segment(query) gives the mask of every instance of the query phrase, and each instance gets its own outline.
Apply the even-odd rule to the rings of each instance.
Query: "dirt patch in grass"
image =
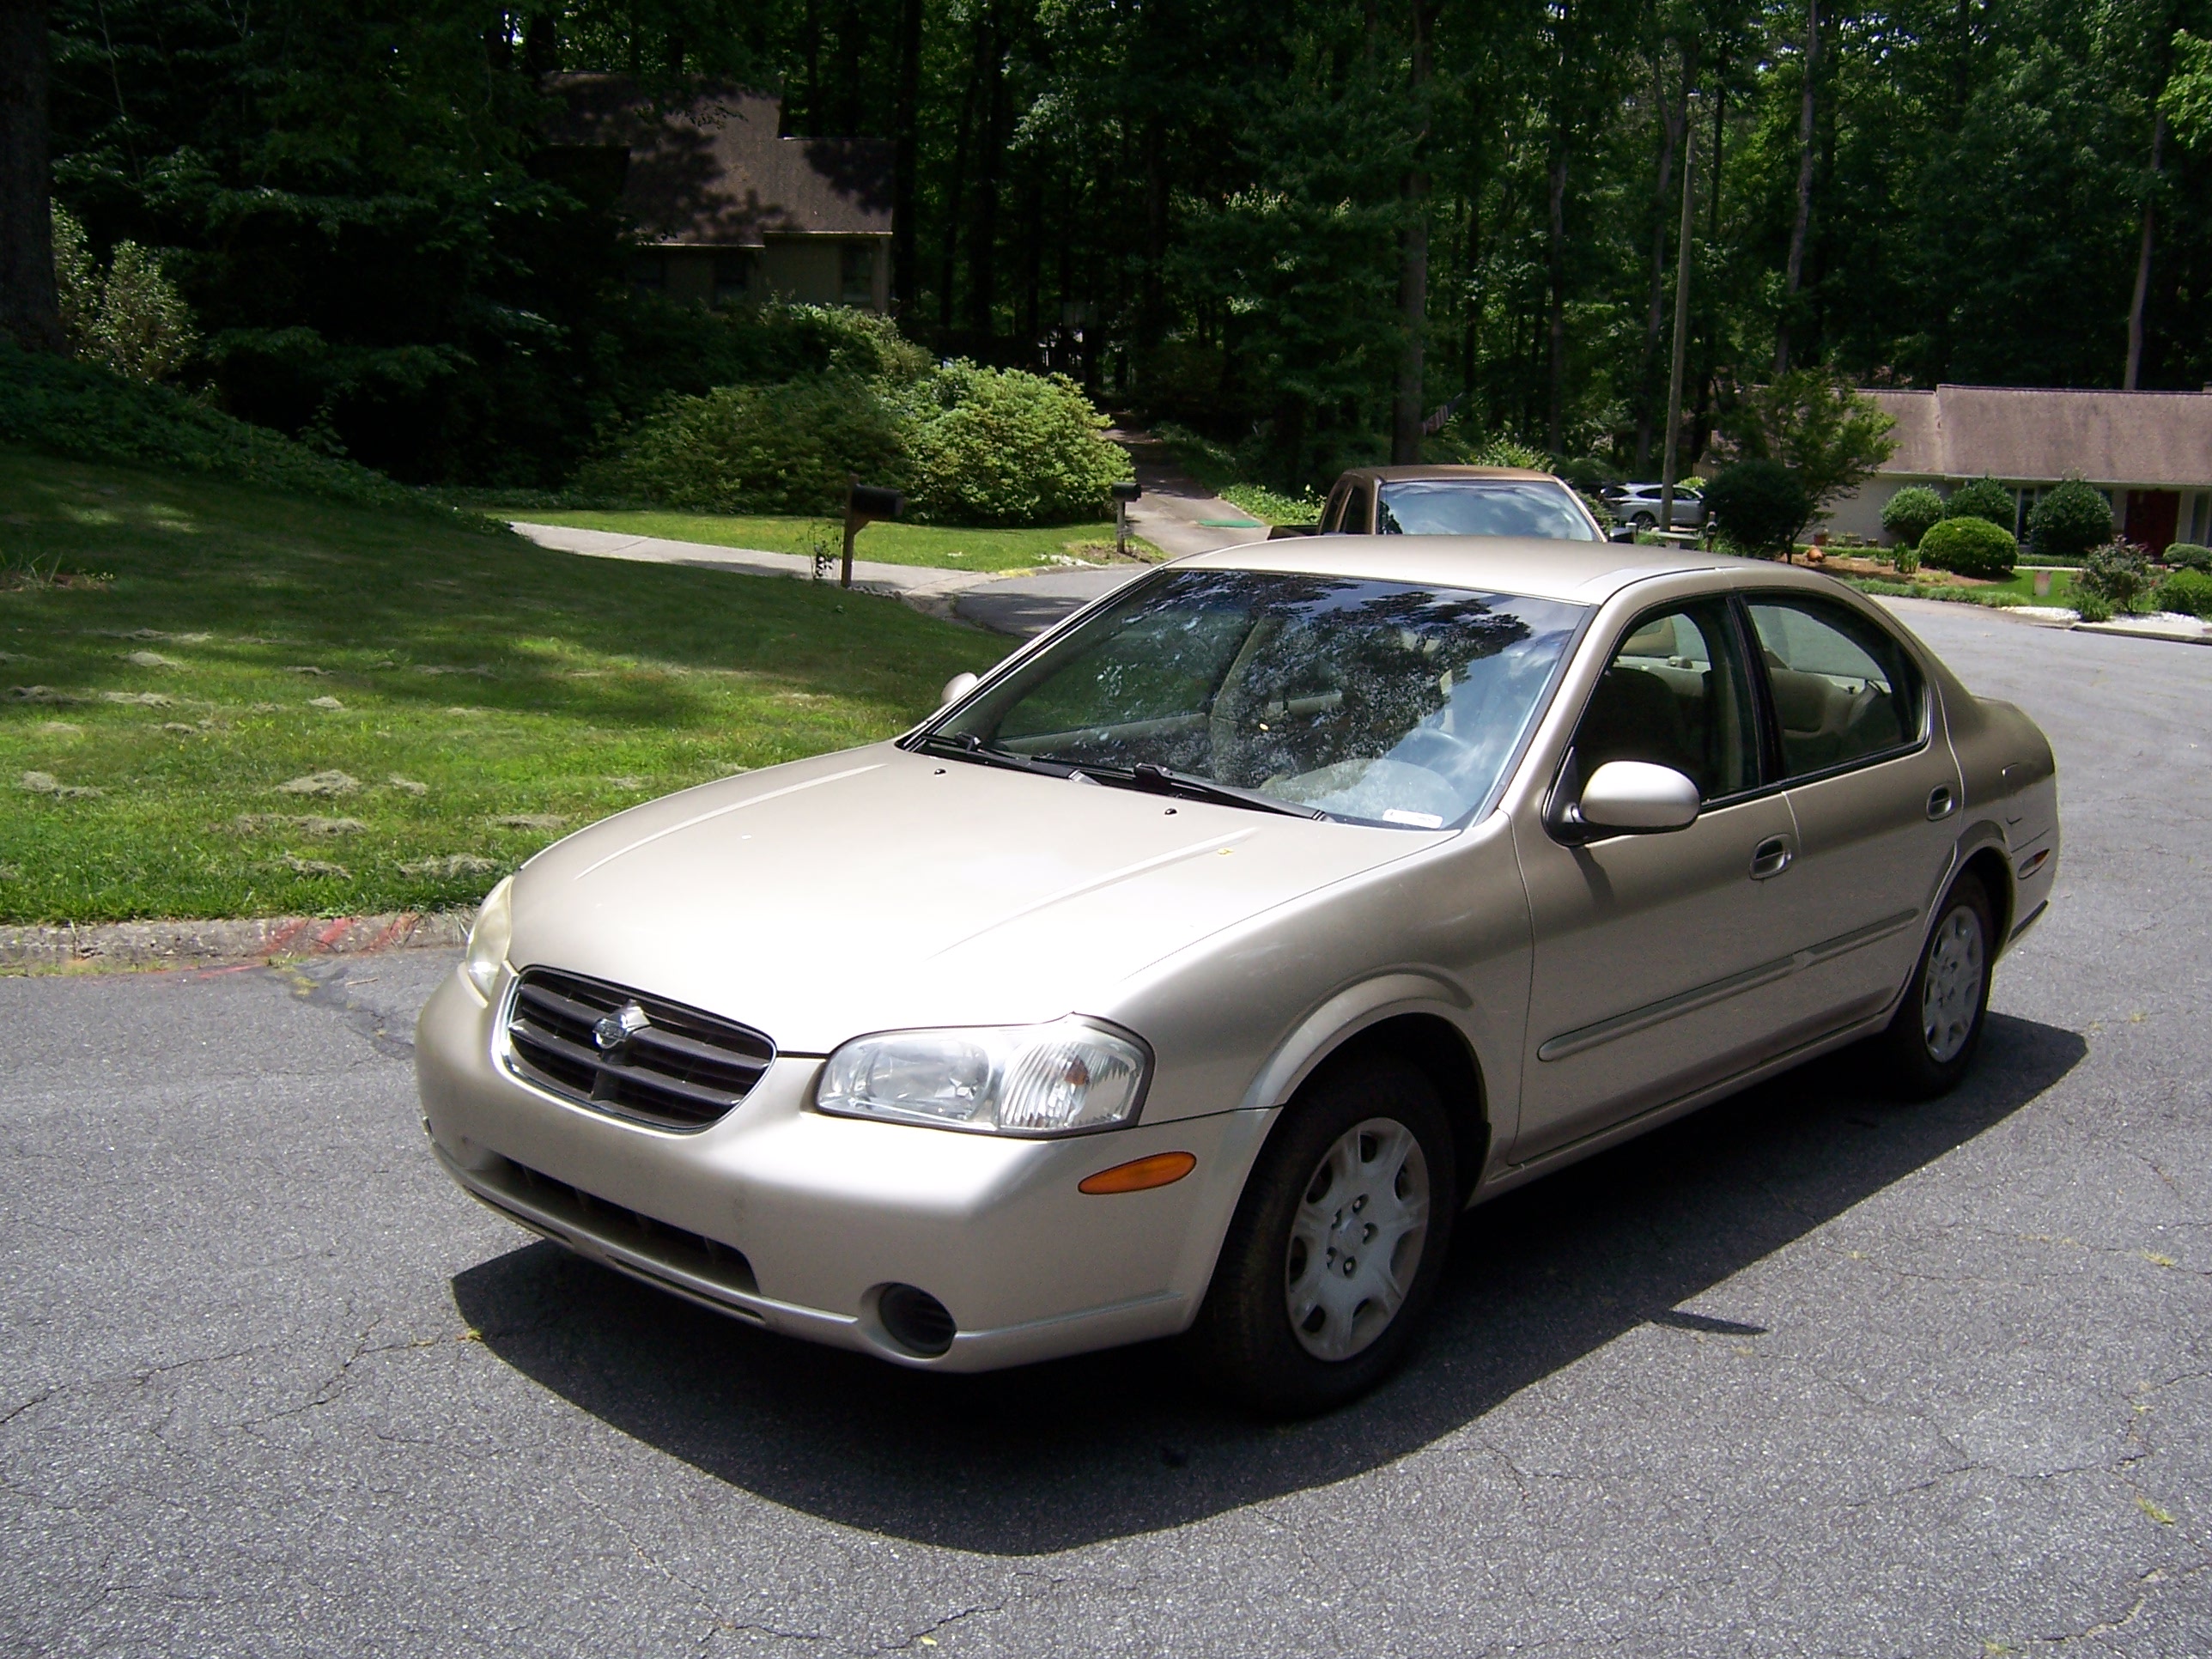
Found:
[[[68,463],[0,448],[0,557],[58,574],[99,572],[105,586],[50,580],[0,594],[0,921],[24,922],[441,909],[474,902],[491,880],[564,831],[672,789],[892,734],[930,710],[945,679],[1003,655],[1003,641],[884,599],[779,580],[574,556],[451,527],[427,515],[282,495],[242,485]]]

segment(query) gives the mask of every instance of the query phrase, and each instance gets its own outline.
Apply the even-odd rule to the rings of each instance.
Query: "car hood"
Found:
[[[784,1053],[819,1054],[861,1032],[907,1026],[1015,1023],[1114,1011],[1118,987],[1148,966],[1234,923],[1436,844],[1443,834],[1310,821],[907,753],[887,743],[723,780],[631,810],[570,836],[531,860],[515,881],[511,961],[591,975],[742,1021],[767,1032]]]

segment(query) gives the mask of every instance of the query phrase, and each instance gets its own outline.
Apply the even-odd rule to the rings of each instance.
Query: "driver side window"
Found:
[[[1656,612],[1638,620],[1616,649],[1584,712],[1575,740],[1575,756],[1583,781],[1607,761],[1632,760],[1669,767],[1692,778],[1707,803],[1738,793],[1759,783],[1758,744],[1749,685],[1724,601],[1705,601]]]

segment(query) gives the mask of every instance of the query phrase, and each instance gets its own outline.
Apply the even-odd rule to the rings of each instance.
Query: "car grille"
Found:
[[[695,1131],[711,1126],[744,1099],[775,1056],[772,1041],[757,1030],[659,999],[579,975],[533,968],[520,975],[508,1013],[509,1066],[519,1077],[581,1105],[665,1129]]]

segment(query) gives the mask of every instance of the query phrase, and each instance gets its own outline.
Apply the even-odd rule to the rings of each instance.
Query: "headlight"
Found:
[[[489,1001],[506,958],[512,933],[511,893],[512,876],[499,882],[483,901],[471,931],[462,970],[468,981]]]
[[[1067,1134],[1118,1127],[1133,1121],[1140,1103],[1150,1060],[1134,1039],[1072,1018],[1042,1025],[894,1032],[857,1038],[831,1054],[821,1077],[815,1103],[824,1112],[1023,1137]]]

